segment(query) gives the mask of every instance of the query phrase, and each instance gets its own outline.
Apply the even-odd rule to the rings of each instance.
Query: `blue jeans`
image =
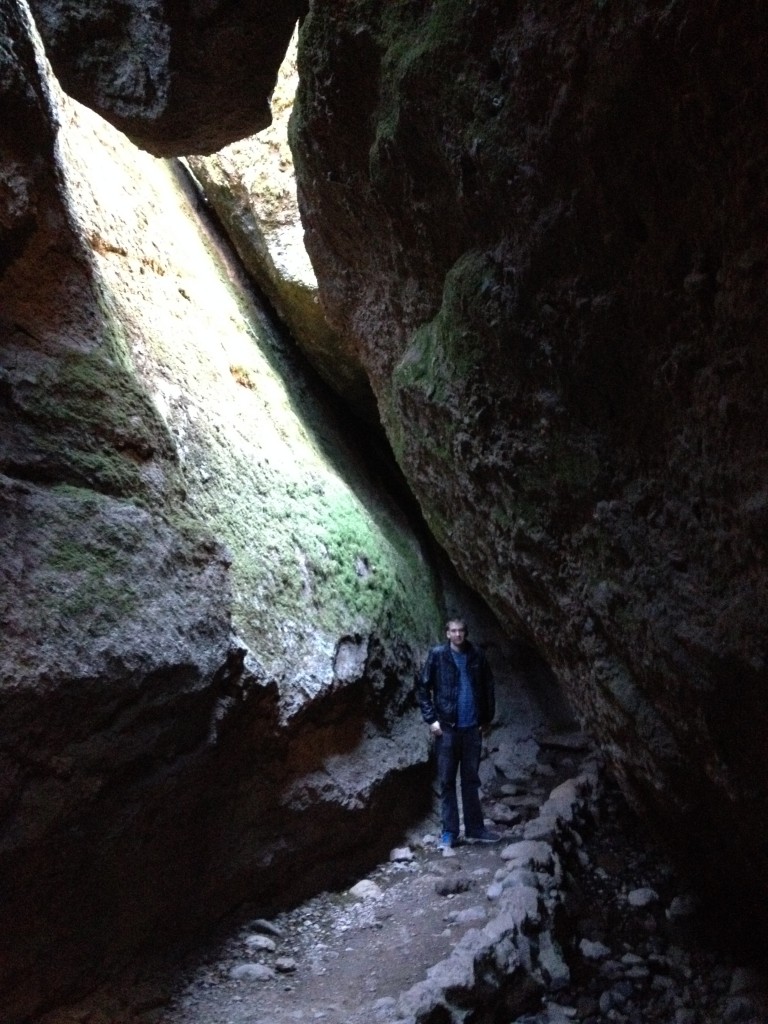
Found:
[[[479,768],[482,744],[479,727],[453,728],[441,724],[442,734],[436,738],[436,748],[441,809],[442,830],[458,837],[459,829],[459,816],[456,786],[457,771],[460,777],[465,833],[468,837],[479,835],[484,830],[484,820],[479,797]]]

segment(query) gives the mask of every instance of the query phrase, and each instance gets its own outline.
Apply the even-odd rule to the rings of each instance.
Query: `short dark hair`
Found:
[[[464,627],[465,631],[468,631],[466,620],[462,617],[457,615],[455,616],[451,616],[446,619],[445,626],[446,630],[449,629],[451,624],[459,624]]]

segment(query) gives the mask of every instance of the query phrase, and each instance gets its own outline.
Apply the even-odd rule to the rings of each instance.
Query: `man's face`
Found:
[[[447,638],[453,647],[461,647],[466,637],[467,632],[466,625],[460,621],[452,621],[448,623],[447,634]]]

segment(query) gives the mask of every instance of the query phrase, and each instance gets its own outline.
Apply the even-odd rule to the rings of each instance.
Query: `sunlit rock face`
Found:
[[[7,39],[0,50],[0,114],[4,128],[0,154],[0,661],[0,867],[0,1019],[16,1023],[87,989],[140,951],[182,941],[247,899],[266,911],[331,883],[379,850],[429,792],[425,777],[427,741],[412,704],[412,675],[439,623],[433,577],[402,511],[382,493],[324,401],[317,396],[241,283],[238,265],[203,226],[175,168],[138,150],[93,114],[46,91],[18,7],[0,0]]]
[[[304,25],[299,60],[301,82],[292,135],[307,242],[330,323],[360,346],[393,445],[435,535],[511,630],[524,630],[557,669],[581,718],[596,732],[632,800],[719,886],[745,887],[747,903],[765,907],[768,738],[766,711],[766,531],[768,500],[764,428],[768,379],[765,252],[766,110],[765,20],[757,5],[646,4],[512,5],[499,0],[383,5],[360,2],[315,5]]]
[[[157,155],[212,152],[227,143],[263,128],[270,124],[269,97],[296,21],[306,6],[305,0],[260,0],[239,6],[235,17],[231,5],[201,1],[178,3],[162,0],[97,0],[32,0],[31,7],[57,77],[72,96],[86,103],[128,134],[137,144]]]
[[[188,157],[187,163],[206,199],[215,210],[248,271],[292,336],[324,379],[356,413],[369,420],[378,419],[367,375],[348,337],[332,329],[326,321],[318,293],[317,283],[304,243],[304,234],[297,203],[293,159],[287,136],[289,118],[298,81],[296,66],[296,38],[292,39],[271,98],[272,126],[212,155]]]

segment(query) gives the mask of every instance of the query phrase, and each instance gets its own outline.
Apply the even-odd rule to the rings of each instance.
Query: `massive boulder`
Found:
[[[497,0],[390,5],[353,1],[314,5],[303,27],[299,54],[300,86],[292,137],[307,242],[330,323],[359,346],[391,441],[434,534],[511,631],[521,631],[539,647],[564,682],[575,710],[599,738],[626,791],[656,826],[720,887],[733,886],[749,905],[766,907],[768,858],[763,825],[768,809],[766,522],[768,505],[764,424],[768,389],[765,189],[768,182],[766,18],[762,5],[682,2],[546,4]]]
[[[141,146],[158,155],[213,152],[234,139],[243,137],[271,124],[269,98],[296,21],[306,7],[306,0],[261,0],[240,5],[235,16],[231,5],[214,2],[173,2],[166,0],[32,0],[30,5],[56,75],[69,93],[103,115]]]
[[[14,1024],[83,991],[141,952],[189,939],[245,900],[266,911],[349,876],[359,861],[379,855],[428,794],[426,736],[413,704],[412,675],[439,623],[436,581],[406,514],[382,486],[383,466],[346,439],[338,411],[313,389],[285,341],[255,304],[235,258],[204,225],[176,167],[150,157],[46,82],[17,6],[0,0],[5,37],[0,51],[0,242],[0,876],[0,1018]]]

